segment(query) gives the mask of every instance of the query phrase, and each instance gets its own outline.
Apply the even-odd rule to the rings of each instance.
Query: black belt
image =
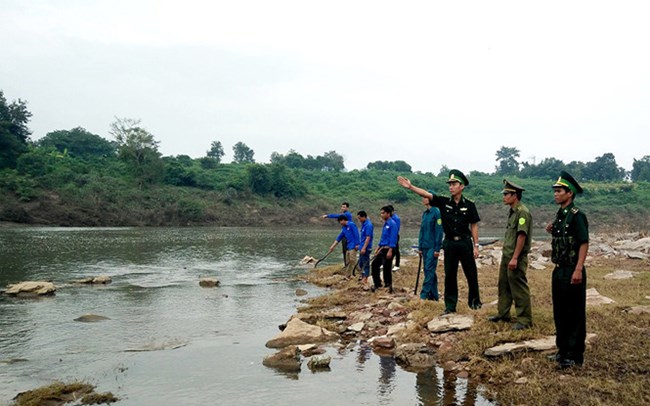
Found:
[[[458,241],[466,239],[470,239],[472,237],[470,236],[453,236],[448,238],[454,241]]]

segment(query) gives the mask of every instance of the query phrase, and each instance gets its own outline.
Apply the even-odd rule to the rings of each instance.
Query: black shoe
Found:
[[[512,330],[519,331],[523,330],[528,329],[531,327],[518,322],[512,326]]]
[[[374,285],[373,284],[370,288],[371,292],[373,292],[373,294],[376,290],[378,288]]]
[[[443,316],[450,314],[455,313],[455,311],[449,310],[447,309],[440,315]]]
[[[481,309],[482,305],[483,304],[480,303],[472,305],[469,307],[473,310],[476,310]]]
[[[503,317],[496,315],[498,316],[489,316],[487,319],[488,321],[493,322],[497,322],[502,321],[507,322],[511,321],[509,317]]]
[[[575,360],[567,358],[563,358],[559,360],[559,366],[561,369],[565,369],[575,367],[580,367],[582,364],[575,361]]]
[[[550,361],[559,362],[561,358],[559,352],[551,355],[548,355],[547,358]]]

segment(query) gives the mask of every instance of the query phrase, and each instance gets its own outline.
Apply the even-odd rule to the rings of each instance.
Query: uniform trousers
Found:
[[[481,307],[476,263],[473,254],[472,240],[467,238],[456,241],[447,238],[443,241],[444,257],[445,284],[444,298],[446,311],[455,312],[458,300],[458,285],[457,278],[459,261],[462,266],[468,285],[468,304],[470,308],[477,309]]]
[[[371,269],[372,267],[372,276],[374,285],[377,289],[382,286],[380,275],[380,270],[383,266],[383,272],[384,286],[388,287],[392,287],[392,257],[387,259],[387,254],[390,248],[381,248],[372,262]]]
[[[505,319],[510,318],[510,309],[514,301],[516,318],[518,322],[526,326],[532,326],[532,312],[530,294],[526,273],[528,264],[528,257],[525,255],[518,259],[516,270],[509,271],[508,264],[512,257],[502,256],[499,272],[498,287],[498,317]]]
[[[422,255],[424,270],[424,280],[422,285],[422,289],[420,293],[420,298],[426,300],[439,300],[438,284],[436,271],[438,260],[435,256],[435,252],[433,248],[422,250]]]
[[[556,345],[558,349],[559,359],[570,359],[582,365],[584,355],[586,334],[586,286],[587,278],[586,271],[583,267],[582,282],[579,284],[571,284],[571,278],[576,266],[557,266],[554,270],[552,276],[552,294],[554,319],[556,330]]]

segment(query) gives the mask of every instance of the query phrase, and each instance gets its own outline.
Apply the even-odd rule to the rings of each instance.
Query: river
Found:
[[[120,400],[119,405],[270,405],[281,405],[307,401],[325,405],[406,405],[489,404],[471,383],[439,368],[416,374],[400,369],[391,357],[380,357],[359,342],[343,350],[332,347],[327,350],[332,357],[331,371],[312,373],[305,365],[299,374],[287,374],[261,366],[263,357],[274,352],[263,346],[301,303],[294,290],[302,286],[311,298],[325,291],[292,279],[309,269],[298,264],[303,255],[322,256],[338,231],[334,228],[204,228],[0,228],[0,287],[24,280],[52,280],[59,288],[55,296],[37,299],[19,299],[0,296],[0,404],[8,404],[17,393],[56,381],[82,380],[94,384],[99,392],[112,391]],[[70,285],[71,280],[107,274],[114,282],[105,286]],[[89,312],[110,318],[98,323],[80,323],[73,319]],[[201,276],[215,277],[221,281],[220,288],[208,289],[197,286]],[[401,245],[407,247],[416,241],[415,230],[404,230]],[[325,263],[341,262],[340,254],[330,256]],[[155,351],[126,351],[157,348],[167,348]]]

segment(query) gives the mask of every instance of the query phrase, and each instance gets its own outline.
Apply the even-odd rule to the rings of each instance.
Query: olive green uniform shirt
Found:
[[[527,255],[530,250],[531,244],[532,217],[527,207],[520,202],[518,202],[514,207],[510,209],[503,245],[502,254],[505,258],[512,258],[516,247],[517,235],[522,231],[527,237],[522,250],[520,257]]]

